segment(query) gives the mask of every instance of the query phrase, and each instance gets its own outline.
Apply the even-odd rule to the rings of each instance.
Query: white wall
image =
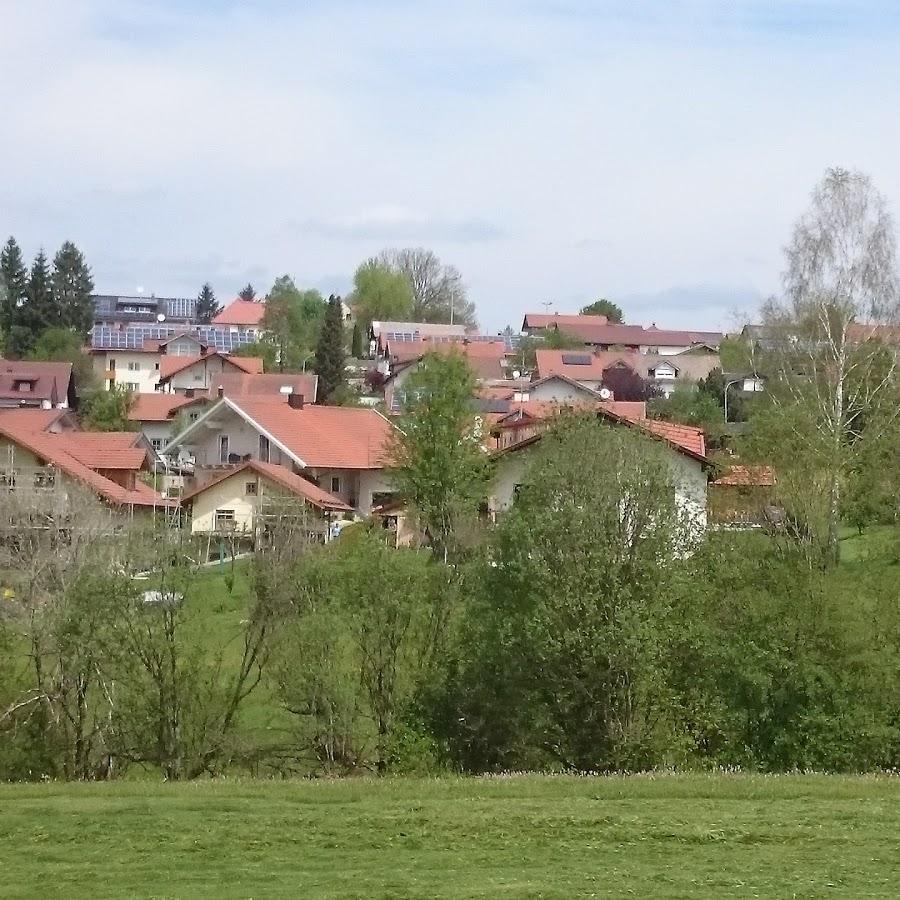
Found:
[[[233,373],[239,373],[243,370],[219,356],[201,359],[192,365],[178,372],[169,379],[166,384],[166,391],[170,393],[183,393],[187,390],[206,390],[210,388],[213,379],[224,372]]]
[[[553,379],[545,383],[529,387],[528,396],[530,400],[534,400],[548,402],[573,403],[589,401],[593,399],[586,391],[581,391],[574,385],[560,379]]]
[[[113,360],[115,361],[115,379],[111,382],[107,382],[107,389],[111,384],[122,385],[129,383],[138,384],[137,393],[154,393],[158,384],[160,355],[152,353],[118,350],[93,353],[93,366],[99,377],[104,378]],[[129,365],[137,366],[137,369],[129,370]]]

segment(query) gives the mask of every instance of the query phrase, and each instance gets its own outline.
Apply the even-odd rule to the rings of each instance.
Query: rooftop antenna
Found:
[[[554,306],[554,301],[550,300],[542,301],[541,304],[544,307],[546,315],[549,315],[550,307]]]

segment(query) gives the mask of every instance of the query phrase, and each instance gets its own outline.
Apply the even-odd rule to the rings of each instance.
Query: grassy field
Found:
[[[693,776],[613,778],[525,777],[483,779],[287,782],[207,782],[182,785],[130,784],[0,786],[0,893],[5,899],[59,896],[69,898],[375,898],[772,897],[896,897],[900,880],[900,778],[801,776]]]

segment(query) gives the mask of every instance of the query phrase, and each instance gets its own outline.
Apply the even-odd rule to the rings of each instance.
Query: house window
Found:
[[[127,365],[128,371],[140,371],[141,367],[140,362],[134,361],[129,361]]]
[[[14,380],[13,390],[17,392],[29,393],[33,391],[34,384],[33,380],[25,379]]]
[[[34,487],[37,489],[49,489],[54,487],[56,483],[56,474],[54,470],[50,469],[45,469],[34,473]]]
[[[331,492],[335,494],[340,493],[342,485],[341,484],[341,478],[338,476],[331,476]]]
[[[270,462],[270,443],[268,438],[263,435],[259,435],[259,451],[258,455],[260,460],[264,462]]]
[[[151,444],[154,450],[160,451],[163,445],[162,439],[156,438],[151,439]]]
[[[155,370],[158,371],[160,370],[160,364],[161,363],[157,362],[155,364]]]
[[[218,531],[229,531],[234,530],[235,518],[235,514],[233,509],[217,509],[215,512],[215,529]]]
[[[109,360],[109,370],[111,371],[115,371],[116,367],[116,360],[114,357],[110,357]]]
[[[193,380],[196,382],[202,382],[203,380],[203,373],[198,373],[193,376]]]
[[[229,435],[221,435],[219,439],[219,459],[220,463],[227,463],[229,456]]]
[[[199,413],[195,412],[191,412],[188,416],[190,422],[196,422],[199,417]]]
[[[8,490],[14,490],[16,485],[16,480],[17,472],[14,470],[8,470],[4,472],[0,472],[0,488],[4,488]]]
[[[139,392],[139,387],[140,387],[139,383],[131,382],[125,382],[124,385],[125,389],[131,392],[135,393]]]
[[[253,496],[257,495],[257,485],[256,481],[247,481],[245,484],[245,494],[248,496]]]

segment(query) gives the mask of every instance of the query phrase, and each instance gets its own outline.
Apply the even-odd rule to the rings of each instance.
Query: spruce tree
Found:
[[[14,237],[10,237],[0,252],[0,277],[6,289],[0,309],[0,329],[5,335],[9,335],[14,324],[15,312],[18,306],[25,301],[28,277],[21,250]]]
[[[315,365],[319,380],[317,394],[317,403],[324,404],[334,399],[337,392],[345,385],[344,344],[344,334],[342,304],[339,297],[330,295],[316,350]]]
[[[51,277],[53,300],[60,327],[72,329],[78,333],[87,334],[93,325],[94,315],[92,296],[94,285],[90,269],[86,263],[82,253],[72,242],[66,241],[54,257],[53,272]]]
[[[41,249],[33,262],[29,275],[24,302],[15,309],[9,341],[16,355],[23,356],[32,349],[43,331],[50,327],[58,327],[60,323],[59,311],[54,301],[51,276],[48,261],[45,252]]]
[[[255,301],[256,298],[255,288],[249,282],[239,293],[239,298],[246,301]]]
[[[207,281],[202,287],[197,299],[196,310],[196,317],[199,323],[204,324],[209,324],[212,320],[222,309],[221,305],[217,302],[215,294],[210,284]]]
[[[351,348],[351,356],[355,359],[361,359],[363,355],[363,338],[361,326],[358,322],[355,322],[352,329]]]

